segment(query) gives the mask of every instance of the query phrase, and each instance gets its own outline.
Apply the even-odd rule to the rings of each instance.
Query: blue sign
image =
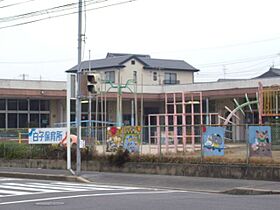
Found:
[[[249,145],[250,156],[266,156],[270,157],[272,156],[271,145],[271,127],[269,126],[249,126]]]
[[[203,152],[204,156],[224,156],[224,138],[225,128],[223,127],[212,127],[208,126],[203,129]]]

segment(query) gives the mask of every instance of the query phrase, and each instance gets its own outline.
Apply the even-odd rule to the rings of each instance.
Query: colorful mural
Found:
[[[204,156],[223,156],[224,154],[224,138],[225,128],[223,127],[213,127],[207,126],[203,128],[203,152]]]
[[[124,136],[123,141],[124,139],[124,149],[126,149],[131,153],[135,153],[139,152],[141,141],[140,135],[141,133],[141,127],[139,126],[134,126],[136,127],[130,126],[126,126],[124,127],[123,128],[123,132]]]
[[[109,152],[114,152],[118,150],[119,148],[123,148],[122,131],[121,127],[117,127],[113,126],[115,127],[108,127],[107,130],[107,134],[106,151]]]
[[[131,153],[135,153],[139,152],[141,141],[140,135],[141,133],[141,127],[139,126],[125,126],[123,127],[108,127],[107,130],[107,138],[106,151],[109,152],[114,152],[121,148],[128,150]]]
[[[269,126],[249,126],[249,151],[250,157],[257,156],[261,157],[264,156],[272,157],[271,144],[271,127]]]

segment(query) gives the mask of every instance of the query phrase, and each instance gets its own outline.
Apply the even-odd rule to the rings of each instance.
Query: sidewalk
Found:
[[[0,177],[8,177],[25,178],[36,179],[53,180],[68,181],[91,182],[99,184],[120,185],[126,185],[157,188],[164,188],[185,190],[189,191],[208,192],[218,193],[245,194],[280,194],[280,182],[253,180],[229,179],[216,178],[198,177],[174,176],[153,175],[141,174],[115,173],[84,171],[81,172],[81,176],[77,177],[71,174],[71,172],[66,170],[40,169],[30,168],[0,168]]]

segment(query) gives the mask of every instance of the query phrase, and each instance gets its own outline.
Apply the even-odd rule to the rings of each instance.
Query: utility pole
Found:
[[[91,130],[92,124],[92,108],[91,110],[92,102],[92,96],[91,92],[87,93],[89,94],[88,101],[89,101],[88,106],[88,124],[89,128],[88,126],[89,138],[89,142],[93,142],[91,141],[92,139],[92,128]],[[91,61],[90,63],[91,56],[91,52],[89,49],[89,63],[88,61],[89,67],[89,72],[91,72]],[[94,148],[94,145],[92,145],[92,148]]]
[[[81,76],[82,72],[81,67],[81,62],[82,42],[82,9],[83,1],[81,0],[79,0],[78,9],[78,60],[77,79],[77,88],[76,107],[76,122],[77,136],[76,155],[76,174],[77,176],[80,175],[81,167],[81,155],[80,151],[81,133],[81,86]]]

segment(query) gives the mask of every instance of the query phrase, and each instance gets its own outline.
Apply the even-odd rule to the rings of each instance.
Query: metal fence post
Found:
[[[200,144],[201,150],[201,163],[203,163],[204,156],[203,149],[203,126],[201,126],[200,129],[201,130],[200,133],[201,133],[200,138],[201,146]]]
[[[162,139],[161,130],[161,125],[157,125],[159,126],[159,156],[161,160],[162,152],[162,141],[161,143]]]
[[[248,124],[246,124],[246,164],[249,164],[249,137]]]

